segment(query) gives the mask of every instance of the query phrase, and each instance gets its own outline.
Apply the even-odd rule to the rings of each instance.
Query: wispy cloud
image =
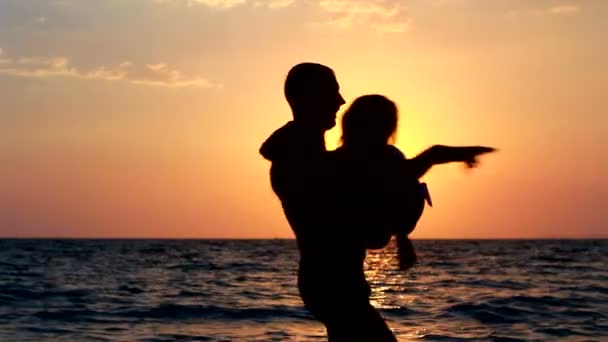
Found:
[[[324,14],[328,14],[329,18],[322,24],[324,27],[329,26],[336,29],[344,30],[360,26],[368,27],[380,33],[396,33],[408,31],[410,27],[410,21],[398,18],[401,11],[398,0],[308,0],[309,4],[316,5]],[[253,6],[255,8],[281,9],[293,6],[297,0],[154,0],[155,2],[163,4],[175,4],[190,7],[201,6],[221,10],[226,10],[245,5]]]
[[[318,3],[322,9],[328,12],[349,15],[364,15],[362,16],[376,15],[385,18],[392,17],[398,13],[399,11],[398,5],[387,6],[384,2],[368,1],[346,0],[322,0]]]
[[[371,27],[375,30],[380,33],[399,33],[406,32],[410,30],[410,21],[406,21],[408,22],[390,22],[377,24],[373,24]]]
[[[578,6],[570,5],[565,5],[563,6],[557,6],[550,8],[550,12],[555,15],[568,14],[576,13],[580,11],[580,9]]]
[[[182,87],[194,86],[208,88],[216,88],[222,86],[212,82],[205,78],[197,77],[186,77],[182,75],[182,73],[169,67],[163,63],[157,64],[147,64],[143,67],[136,68],[129,65],[122,67],[128,70],[126,70],[123,77],[132,83],[137,84],[157,86]]]
[[[136,66],[129,62],[124,62],[115,67],[100,66],[87,70],[81,70],[71,64],[68,58],[64,57],[47,58],[39,57],[27,57],[15,59],[4,58],[4,51],[0,48],[0,74],[29,78],[64,77],[70,77],[93,80],[124,81],[139,85],[171,87],[189,87],[218,88],[222,86],[201,77],[187,77],[177,70],[171,68],[164,63],[154,64],[146,64],[142,66]]]
[[[53,4],[57,6],[71,6],[74,4],[70,1],[66,0],[57,0],[53,1]]]
[[[255,7],[266,7],[272,9],[276,9],[289,7],[295,3],[295,0],[258,0],[254,2]]]
[[[187,3],[191,6],[195,4],[200,4],[216,8],[231,8],[236,6],[242,4],[246,3],[246,0],[188,0]]]
[[[153,0],[157,3],[166,4],[177,4],[184,5],[188,7],[192,7],[198,5],[202,5],[213,8],[222,9],[227,9],[232,8],[238,5],[244,4],[247,0]]]
[[[438,8],[452,6],[456,5],[460,5],[464,4],[467,0],[434,0],[430,2],[433,7],[440,7]]]
[[[546,8],[522,10],[512,10],[507,12],[507,16],[514,17],[525,15],[533,16],[544,15],[555,15],[555,16],[576,14],[581,11],[581,7],[574,5],[560,5]]]
[[[243,5],[248,3],[256,7],[263,7],[273,9],[285,8],[291,6],[296,0],[154,0],[158,3],[165,3],[182,4],[188,7],[193,7],[199,5],[217,9],[230,9],[240,5]]]
[[[2,53],[2,49],[0,49],[0,68],[1,70],[3,66],[10,62],[11,61],[5,58],[3,58]]]
[[[328,22],[330,26],[341,29],[349,29],[356,26],[367,26],[381,33],[396,33],[408,31],[410,25],[408,21],[403,21],[398,18],[400,12],[400,8],[398,4],[393,4],[379,0],[320,0],[319,5],[321,9],[332,17]]]

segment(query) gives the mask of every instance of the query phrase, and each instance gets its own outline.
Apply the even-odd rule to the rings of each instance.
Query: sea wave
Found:
[[[119,321],[130,321],[144,319],[164,321],[177,320],[182,321],[192,319],[198,320],[202,319],[209,320],[250,320],[259,321],[299,319],[310,319],[311,317],[303,308],[295,308],[284,306],[252,308],[237,309],[227,307],[195,305],[162,304],[154,307],[138,308],[123,308],[106,311],[86,309],[66,309],[38,311],[33,315],[39,319],[56,321],[75,322],[112,323]]]
[[[325,329],[304,308],[297,289],[297,245],[293,240],[209,240],[0,240],[0,341],[76,341],[80,340],[129,341],[326,341]],[[414,241],[419,260],[418,264],[406,273],[397,268],[394,246],[368,253],[366,275],[372,287],[371,303],[379,309],[400,340],[449,341],[608,341],[608,241],[593,240],[561,241]]]

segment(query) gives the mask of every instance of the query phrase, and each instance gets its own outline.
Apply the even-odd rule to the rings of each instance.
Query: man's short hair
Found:
[[[321,64],[316,63],[304,62],[296,65],[289,71],[285,81],[284,90],[285,96],[292,109],[297,106],[296,101],[298,95],[306,94],[307,93],[318,88],[321,83],[326,82],[330,79],[336,79],[332,69]]]

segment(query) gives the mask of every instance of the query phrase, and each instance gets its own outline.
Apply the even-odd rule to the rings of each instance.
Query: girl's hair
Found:
[[[343,116],[342,121],[342,135],[341,139],[343,146],[352,146],[385,145],[393,140],[397,129],[398,119],[398,110],[396,104],[384,96],[373,94],[359,97],[352,103]]]

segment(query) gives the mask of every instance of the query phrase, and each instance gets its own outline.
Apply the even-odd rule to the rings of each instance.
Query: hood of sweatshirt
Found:
[[[286,124],[271,134],[262,145],[259,151],[264,158],[272,162],[284,160],[288,160],[292,158],[304,158],[308,156],[313,156],[326,151],[324,138],[324,134],[301,126],[292,121]]]

